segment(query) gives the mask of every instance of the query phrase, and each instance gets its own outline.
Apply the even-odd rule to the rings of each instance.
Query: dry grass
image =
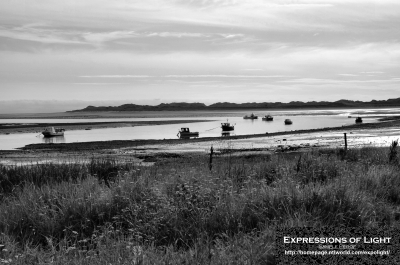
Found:
[[[218,156],[213,159],[213,170],[209,170],[209,157],[171,158],[152,167],[134,167],[130,164],[120,164],[113,161],[93,161],[88,164],[39,165],[6,167],[1,167],[0,184],[3,195],[0,205],[0,243],[4,248],[0,255],[0,264],[11,261],[16,264],[43,264],[51,262],[55,264],[132,264],[132,260],[139,264],[274,264],[274,230],[276,226],[309,226],[316,227],[329,225],[342,226],[372,227],[396,224],[398,214],[396,210],[400,203],[400,187],[399,164],[388,157],[388,149],[364,148],[343,153],[338,150],[322,150],[299,154],[282,154],[244,157]]]

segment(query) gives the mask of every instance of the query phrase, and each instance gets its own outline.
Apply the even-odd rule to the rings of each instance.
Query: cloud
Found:
[[[19,27],[7,28],[3,26],[0,26],[0,37],[4,37],[13,39],[17,39],[27,41],[33,41],[43,43],[51,43],[74,44],[87,44],[79,39],[79,33],[70,31],[63,31],[55,29],[49,29],[41,27],[38,27],[34,24],[32,24]]]
[[[287,83],[291,83],[302,84],[300,83],[309,84],[339,84],[360,83],[375,83],[379,84],[388,83],[392,83],[396,82],[400,80],[394,79],[376,79],[356,80],[345,80],[329,79],[309,78],[300,78],[298,79],[284,80],[278,81],[276,82]]]
[[[272,76],[264,75],[168,75],[164,77],[166,77],[171,78],[169,77],[188,78],[209,78],[213,77],[220,78],[279,78],[284,77],[286,76],[278,75],[270,75]]]
[[[214,98],[218,87],[235,99],[250,98],[258,99],[261,94],[278,97],[278,91],[293,91],[283,97],[303,98],[321,88],[325,92],[319,96],[331,97],[339,92],[345,93],[354,87],[359,95],[373,87],[393,92],[398,86],[397,76],[400,65],[400,16],[400,2],[393,0],[324,0],[247,0],[169,0],[123,1],[100,0],[70,1],[50,0],[32,1],[14,0],[0,2],[0,82],[3,98],[99,98],[139,98],[144,99],[156,94],[163,98],[182,98],[176,89],[187,91],[186,99],[189,95]],[[201,93],[189,85],[203,85]],[[244,92],[255,87],[260,94]]]
[[[352,77],[353,76],[357,76],[359,75],[351,74],[339,74],[337,75],[343,76],[347,76]]]
[[[87,75],[89,76],[81,76],[79,77],[86,78],[148,78],[153,76],[145,75],[91,75],[93,76]]]
[[[71,83],[74,85],[90,85],[90,86],[94,85],[98,85],[102,86],[107,85],[105,86],[116,85],[126,85],[131,83]]]

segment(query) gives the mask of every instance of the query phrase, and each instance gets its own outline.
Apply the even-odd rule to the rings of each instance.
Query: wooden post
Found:
[[[345,149],[345,153],[347,150],[347,133],[344,133]]]
[[[212,145],[210,149],[210,153],[209,168],[211,172],[212,169],[212,165],[213,151],[213,146]]]

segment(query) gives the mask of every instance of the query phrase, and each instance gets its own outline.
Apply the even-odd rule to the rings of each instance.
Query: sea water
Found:
[[[7,135],[0,133],[0,150],[8,150],[22,147],[28,144],[47,143],[65,143],[99,141],[122,140],[157,139],[178,139],[177,132],[183,127],[189,127],[190,131],[199,132],[199,137],[217,137],[222,136],[221,123],[228,122],[235,125],[235,130],[228,133],[232,136],[237,135],[264,134],[269,133],[345,126],[355,124],[355,117],[361,114],[364,123],[377,122],[377,118],[373,114],[383,115],[392,113],[394,109],[382,110],[363,109],[365,110],[297,110],[275,111],[262,111],[258,110],[250,111],[224,111],[192,112],[158,112],[153,112],[152,116],[137,118],[123,118],[69,119],[0,119],[0,123],[60,123],[117,122],[127,121],[132,122],[136,121],[175,120],[193,120],[193,122],[176,124],[155,125],[115,128],[106,128],[87,130],[77,130],[65,131],[65,135],[61,137],[44,138],[39,133],[15,133]],[[244,115],[249,115],[253,112],[259,118],[255,120],[242,119]],[[262,117],[268,114],[273,115],[274,121],[263,121]],[[291,119],[294,124],[288,125],[284,124],[284,119]],[[209,120],[205,122],[198,122],[195,120]]]

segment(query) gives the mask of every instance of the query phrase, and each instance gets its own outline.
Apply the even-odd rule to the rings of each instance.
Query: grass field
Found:
[[[391,147],[344,150],[336,149],[318,149],[303,153],[284,153],[269,155],[258,155],[234,156],[229,154],[214,156],[211,165],[209,155],[180,156],[161,160],[151,167],[135,166],[131,163],[104,159],[94,159],[89,163],[37,164],[22,166],[0,166],[0,264],[217,264],[275,264],[275,230],[277,226],[296,227],[347,226],[362,227],[397,226],[400,215],[400,167],[397,151],[397,142],[393,142]]]

